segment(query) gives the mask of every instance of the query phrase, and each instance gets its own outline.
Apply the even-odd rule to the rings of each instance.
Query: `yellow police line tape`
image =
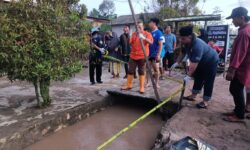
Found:
[[[160,108],[168,102],[173,98],[177,96],[185,87],[183,87],[179,89],[174,93],[172,94],[166,99],[156,106],[139,118],[130,124],[125,128],[123,129],[119,132],[113,136],[107,141],[98,147],[97,150],[102,150],[107,146],[111,144],[113,142],[119,137],[123,134],[127,132],[129,130],[134,127],[140,122],[142,121],[158,109]],[[183,84],[182,83],[182,81],[170,78],[167,79]]]

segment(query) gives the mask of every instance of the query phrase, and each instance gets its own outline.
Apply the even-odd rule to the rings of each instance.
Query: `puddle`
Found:
[[[102,111],[92,116],[91,117],[76,124],[59,131],[39,142],[25,149],[26,150],[90,150],[94,150],[101,144],[107,140],[113,135],[125,127],[130,123],[145,113],[147,110],[141,107],[136,107],[132,105],[125,105],[117,104]],[[105,149],[110,150],[146,150],[151,148],[154,143],[154,141],[163,124],[160,115],[153,114],[147,118],[147,119],[140,123],[134,128],[130,130],[119,138],[113,143]]]

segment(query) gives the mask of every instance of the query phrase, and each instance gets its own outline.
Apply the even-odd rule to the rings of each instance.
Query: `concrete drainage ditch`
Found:
[[[27,142],[22,146],[27,148],[24,150],[67,150],[69,149],[74,150],[83,149],[89,150],[96,149],[101,144],[130,123],[157,105],[156,101],[154,99],[130,96],[122,97],[118,95],[112,95],[114,96],[109,96],[95,104],[91,104],[82,108],[81,107],[65,114],[57,121],[57,125],[52,129],[50,124],[51,122],[46,123],[37,128],[41,130],[41,136],[37,136],[32,142]],[[177,112],[178,104],[171,101],[164,106],[164,116],[157,112],[152,115],[112,143],[107,149],[114,150],[126,150],[131,149],[142,150],[151,149],[153,148],[156,137],[159,137],[159,133],[164,123],[163,119],[167,120]],[[74,126],[67,127],[72,124]],[[46,138],[42,138],[45,134]],[[65,128],[64,131],[60,129]],[[34,130],[30,133],[36,132]],[[159,142],[164,142],[156,140]],[[40,142],[35,143],[36,141]],[[27,147],[28,145],[32,146]],[[27,136],[32,134],[28,134]]]

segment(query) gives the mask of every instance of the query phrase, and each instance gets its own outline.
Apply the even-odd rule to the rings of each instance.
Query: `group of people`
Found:
[[[137,31],[133,33],[130,38],[129,31],[129,26],[124,26],[124,34],[121,35],[120,40],[121,49],[124,61],[128,62],[125,67],[127,82],[120,90],[129,90],[133,88],[133,82],[136,72],[137,67],[138,69],[140,87],[139,92],[143,94],[145,92],[146,78],[146,59],[148,59],[151,68],[152,68],[154,80],[158,88],[160,87],[159,83],[159,79],[166,69],[168,69],[170,74],[172,70],[182,63],[184,59],[189,59],[189,68],[187,71],[187,75],[183,78],[186,83],[193,79],[194,81],[192,92],[192,94],[184,98],[185,100],[194,101],[204,87],[203,101],[197,104],[197,108],[207,109],[212,96],[215,78],[217,73],[217,67],[219,63],[219,56],[220,50],[215,48],[213,41],[207,42],[198,37],[194,34],[192,25],[183,27],[179,30],[179,39],[182,46],[181,52],[176,61],[175,60],[174,49],[175,51],[177,41],[175,35],[171,33],[171,26],[166,26],[164,34],[158,27],[159,19],[155,18],[151,18],[149,23],[150,31],[145,30],[143,22],[139,21],[137,24]],[[226,112],[224,120],[232,122],[238,122],[245,118],[245,112],[250,113],[250,96],[249,92],[250,84],[250,28],[248,12],[246,8],[242,7],[238,7],[233,10],[231,16],[226,19],[233,19],[233,24],[237,27],[239,27],[239,32],[237,37],[234,42],[228,71],[226,79],[231,82],[230,87],[230,91],[233,96],[235,104],[235,108],[233,112],[227,113]],[[105,53],[100,40],[97,38],[92,38],[97,40],[92,40],[94,44],[93,47],[99,54]],[[245,103],[244,91],[244,87],[248,88],[247,103]],[[99,77],[97,77],[97,82],[101,81]],[[101,73],[101,71],[97,71],[96,74]],[[91,71],[90,75],[94,73]]]
[[[158,27],[160,21],[156,18],[152,18],[149,23],[149,27],[152,32],[145,30],[144,25],[141,21],[137,22],[137,32],[134,32],[129,40],[128,39],[129,43],[126,43],[131,46],[130,57],[128,63],[127,84],[120,89],[124,90],[128,90],[132,89],[134,76],[136,72],[136,68],[138,68],[139,79],[140,83],[140,88],[139,92],[143,94],[145,91],[145,81],[147,78],[147,86],[149,86],[149,75],[146,76],[147,71],[146,70],[146,59],[148,59],[150,67],[154,73],[153,75],[157,88],[160,88],[159,82],[160,78],[162,78],[165,70],[167,69],[166,63],[168,59],[169,69],[173,63],[174,65],[174,50],[176,47],[176,39],[175,35],[171,33],[171,27],[167,26],[165,29],[166,33],[164,34]],[[141,48],[143,43],[144,50]]]

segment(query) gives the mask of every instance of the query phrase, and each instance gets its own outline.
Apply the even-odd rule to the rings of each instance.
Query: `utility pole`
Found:
[[[161,101],[160,98],[157,88],[155,81],[153,78],[153,74],[152,74],[150,65],[149,64],[148,58],[146,54],[146,51],[144,46],[143,41],[144,40],[140,39],[141,48],[142,48],[146,62],[146,65],[148,74],[150,77],[153,87],[156,99],[158,102],[159,103]],[[137,26],[137,22],[136,20],[134,11],[133,6],[131,0],[128,0],[132,15],[136,29],[136,32],[139,34]]]

